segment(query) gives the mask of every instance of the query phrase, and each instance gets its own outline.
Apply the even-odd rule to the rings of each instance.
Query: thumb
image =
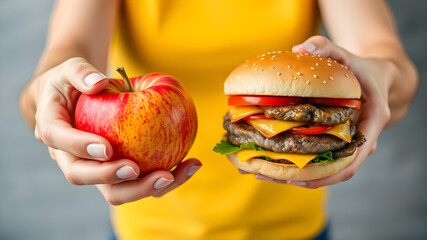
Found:
[[[95,94],[103,90],[108,84],[108,80],[106,76],[99,71],[85,59],[78,57],[74,57],[76,58],[71,58],[63,63],[61,66],[60,73],[63,75],[61,79],[69,80],[69,83],[79,91],[86,94]]]

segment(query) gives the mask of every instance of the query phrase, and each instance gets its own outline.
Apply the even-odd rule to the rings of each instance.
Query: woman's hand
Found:
[[[36,77],[32,83],[32,87],[36,112],[35,117],[35,137],[48,146],[50,155],[57,163],[69,182],[76,185],[96,185],[107,201],[111,204],[116,205],[136,200],[150,196],[161,196],[185,182],[202,166],[198,159],[190,159],[180,164],[173,172],[163,171],[155,171],[137,180],[133,180],[139,175],[139,169],[137,164],[130,159],[109,160],[113,154],[112,146],[107,140],[97,135],[77,130],[73,126],[74,109],[79,96],[82,92],[88,94],[95,94],[103,90],[108,83],[108,79],[83,58],[72,58]]]
[[[354,120],[358,129],[365,135],[366,141],[358,150],[354,161],[348,166],[339,172],[331,176],[320,179],[307,181],[287,181],[272,179],[265,176],[257,175],[257,179],[274,181],[280,183],[286,183],[308,188],[317,188],[334,184],[351,179],[365,159],[376,150],[377,144],[377,139],[383,129],[389,121],[391,116],[389,105],[389,91],[392,84],[399,75],[398,69],[393,62],[385,59],[365,58],[360,58],[341,48],[335,45],[326,38],[321,36],[315,36],[310,38],[305,42],[299,45],[293,47],[292,51],[296,53],[305,53],[319,55],[325,58],[329,57],[347,66],[355,74],[359,81],[362,89],[362,105],[360,111],[355,114]]]

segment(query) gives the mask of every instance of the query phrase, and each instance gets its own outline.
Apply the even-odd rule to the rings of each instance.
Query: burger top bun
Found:
[[[277,51],[279,52],[269,52],[248,60],[233,70],[224,83],[224,89],[225,95],[265,95],[288,96],[311,97],[358,99],[361,97],[361,90],[359,82],[351,71],[345,66],[332,59],[313,55],[299,54]]]

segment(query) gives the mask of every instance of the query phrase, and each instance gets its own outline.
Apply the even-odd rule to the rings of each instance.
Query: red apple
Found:
[[[141,175],[156,170],[168,170],[183,160],[193,144],[197,129],[197,118],[195,106],[189,94],[178,80],[168,75],[160,73],[153,73],[148,75],[132,78],[128,81],[125,75],[124,80],[118,79],[110,79],[108,85],[105,90],[98,94],[94,95],[81,94],[76,106],[75,115],[75,125],[77,129],[99,135],[107,139],[112,145],[114,153],[112,159],[131,159],[139,164]]]

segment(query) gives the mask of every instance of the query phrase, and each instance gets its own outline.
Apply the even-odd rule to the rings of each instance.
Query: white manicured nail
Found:
[[[85,82],[87,86],[91,87],[93,86],[100,81],[108,77],[100,73],[96,73],[96,72],[88,75],[84,78],[84,82]]]
[[[129,166],[124,166],[122,167],[116,171],[116,176],[121,179],[132,179],[137,177],[137,174],[133,168]]]
[[[164,178],[159,178],[154,184],[154,189],[161,189],[171,184],[174,180],[172,180]]]
[[[313,44],[305,42],[305,43],[300,44],[299,46],[303,48],[309,52],[312,52],[316,50],[316,46]]]
[[[297,186],[301,187],[305,187],[307,186],[307,182],[303,181],[288,181],[288,184]]]
[[[197,166],[196,165],[192,166],[188,168],[186,173],[188,174],[186,175],[190,177],[191,176],[200,169],[201,166]]]
[[[108,158],[107,156],[106,149],[105,145],[101,144],[89,144],[87,147],[87,151],[89,155],[98,159],[105,160],[109,159]]]

